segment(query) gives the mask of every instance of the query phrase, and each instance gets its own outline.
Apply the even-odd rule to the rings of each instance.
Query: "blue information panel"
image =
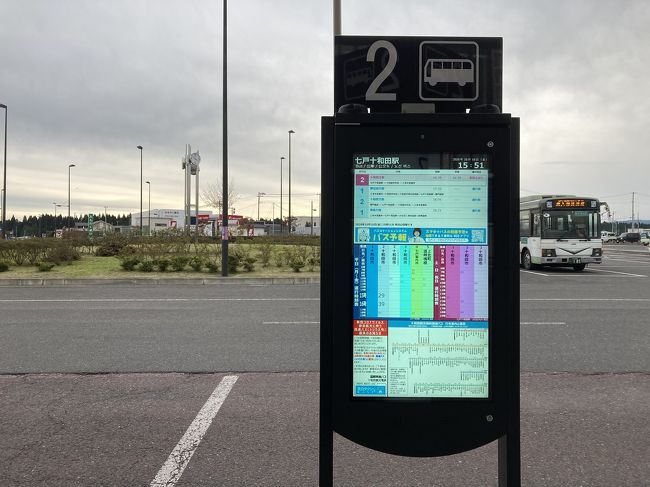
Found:
[[[484,154],[399,154],[354,154],[354,169],[353,352],[353,396],[382,398],[489,398],[488,220],[489,157]]]

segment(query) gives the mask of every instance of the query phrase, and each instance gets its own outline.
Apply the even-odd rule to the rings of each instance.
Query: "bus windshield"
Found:
[[[600,238],[598,226],[598,212],[594,211],[582,211],[576,210],[558,211],[556,210],[543,213],[542,238],[561,239],[583,239]]]

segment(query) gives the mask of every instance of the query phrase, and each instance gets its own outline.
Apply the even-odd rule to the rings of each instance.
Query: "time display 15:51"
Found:
[[[487,165],[485,161],[454,161],[455,169],[487,169]]]

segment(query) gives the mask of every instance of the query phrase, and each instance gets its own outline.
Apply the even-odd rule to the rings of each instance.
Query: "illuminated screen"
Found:
[[[353,397],[385,398],[488,398],[489,357],[488,342],[489,317],[488,304],[488,156],[483,154],[354,154],[354,195],[353,324]]]
[[[558,199],[556,200],[551,200],[547,203],[547,207],[560,209],[565,208],[597,208],[597,200],[573,199]]]

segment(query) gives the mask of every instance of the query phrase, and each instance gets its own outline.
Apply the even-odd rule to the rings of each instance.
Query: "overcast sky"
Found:
[[[221,173],[222,124],[222,3],[214,0],[41,0],[0,1],[0,102],[9,106],[7,216],[53,212],[53,202],[67,204],[68,164],[72,163],[72,213],[139,211],[139,144],[144,146],[144,179],[152,181],[151,208],[181,208],[183,199],[181,160],[187,142],[202,153],[201,183],[214,182]],[[341,0],[344,35],[495,36],[504,37],[503,110],[521,118],[521,194],[537,192],[591,195],[609,201],[617,219],[630,218],[633,190],[641,218],[650,219],[650,97],[650,1],[525,1]],[[317,208],[320,185],[320,116],[332,114],[333,94],[332,4],[327,0],[230,0],[229,5],[229,168],[240,199],[235,205],[236,213],[256,217],[258,192],[279,194],[281,156],[287,156],[288,130],[292,128],[292,168],[293,214],[308,214],[311,200]],[[273,197],[262,197],[261,215],[271,217]]]

